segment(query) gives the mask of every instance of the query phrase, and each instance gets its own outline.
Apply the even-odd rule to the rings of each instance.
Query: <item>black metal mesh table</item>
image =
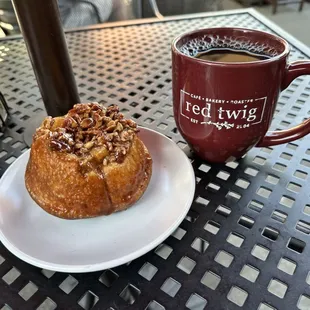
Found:
[[[101,27],[68,33],[67,38],[82,101],[99,101],[105,104],[117,103],[128,116],[135,118],[139,124],[162,132],[172,139],[190,156],[196,174],[197,186],[194,202],[186,218],[175,232],[159,247],[140,258],[112,270],[83,274],[72,274],[56,273],[31,266],[15,257],[0,244],[0,309],[101,309],[105,310],[130,309],[154,310],[175,309],[257,309],[261,310],[310,309],[310,248],[308,244],[310,229],[310,199],[309,194],[310,154],[310,135],[295,142],[272,148],[259,148],[251,150],[243,159],[224,165],[211,165],[193,156],[177,131],[172,114],[170,40],[182,32],[197,28],[228,25],[254,28],[279,33],[292,44],[291,60],[310,58],[310,51],[281,30],[252,10],[241,10],[176,18],[166,21]],[[6,95],[12,116],[7,128],[0,136],[0,170],[2,174],[13,161],[26,150],[22,134],[34,115],[42,112],[44,108],[23,41],[19,39],[0,40],[0,89]],[[281,94],[272,127],[282,129],[299,122],[310,115],[310,108],[306,106],[310,91],[310,77],[299,77]]]

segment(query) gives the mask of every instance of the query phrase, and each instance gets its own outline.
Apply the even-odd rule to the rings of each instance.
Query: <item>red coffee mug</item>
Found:
[[[310,132],[310,119],[290,129],[267,133],[274,113],[280,91],[284,90],[296,77],[310,73],[310,61],[298,61],[288,64],[289,44],[281,38],[268,33],[254,30],[238,28],[211,28],[199,30],[182,35],[172,42],[173,97],[174,115],[178,130],[194,151],[202,158],[211,162],[225,162],[239,158],[254,146],[262,147],[286,143],[302,137]],[[215,62],[192,57],[193,52],[208,50],[213,48],[231,48],[258,52],[271,57],[267,59],[247,62]]]

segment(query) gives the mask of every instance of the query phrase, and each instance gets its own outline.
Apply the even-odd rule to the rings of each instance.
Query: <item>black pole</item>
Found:
[[[12,0],[13,4],[29,55],[36,77],[45,107],[48,115],[53,116],[57,116],[65,114],[72,106],[80,101],[76,84],[68,51],[62,26],[59,14],[57,0]]]

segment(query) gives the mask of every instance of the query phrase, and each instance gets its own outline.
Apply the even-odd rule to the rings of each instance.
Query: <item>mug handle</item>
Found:
[[[275,131],[271,131],[267,133],[265,137],[261,139],[255,147],[264,147],[277,145],[290,142],[300,138],[310,133],[310,119],[307,119],[300,124],[292,128],[285,130]],[[291,82],[296,78],[302,75],[310,74],[310,61],[297,61],[292,63],[287,67],[283,82],[281,88],[283,90],[288,87]]]

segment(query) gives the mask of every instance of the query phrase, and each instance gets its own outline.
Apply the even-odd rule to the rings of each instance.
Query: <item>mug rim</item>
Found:
[[[269,33],[265,31],[247,28],[239,27],[209,27],[207,28],[203,28],[183,33],[172,40],[171,47],[173,52],[190,61],[215,66],[231,66],[229,67],[238,66],[256,66],[273,62],[287,57],[290,52],[290,47],[287,41],[280,37],[274,34]],[[278,55],[265,59],[247,62],[229,62],[213,61],[196,58],[192,57],[183,53],[177,48],[177,44],[180,40],[186,36],[189,36],[194,34],[203,33],[211,29],[214,30],[236,30],[246,32],[258,33],[263,34],[279,42],[284,46],[284,50]]]

